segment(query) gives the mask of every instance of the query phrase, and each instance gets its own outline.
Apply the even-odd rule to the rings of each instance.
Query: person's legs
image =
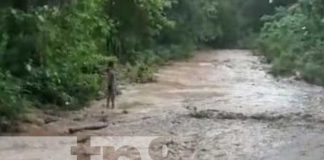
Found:
[[[106,100],[106,108],[110,108],[110,101],[111,97],[108,93]]]
[[[112,109],[116,108],[115,107],[115,95],[112,95],[111,98],[112,105]]]

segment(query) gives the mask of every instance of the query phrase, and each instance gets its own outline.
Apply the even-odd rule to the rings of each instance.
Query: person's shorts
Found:
[[[112,86],[108,86],[107,91],[107,95],[111,95],[115,96],[117,94],[116,87]]]

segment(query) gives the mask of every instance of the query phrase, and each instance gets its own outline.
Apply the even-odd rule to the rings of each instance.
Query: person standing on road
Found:
[[[114,64],[113,62],[109,62],[108,65],[108,67],[106,71],[107,77],[107,83],[106,100],[106,107],[109,108],[110,108],[110,102],[111,104],[111,109],[114,109],[115,107],[115,98],[117,93],[116,82],[116,73],[114,69]]]

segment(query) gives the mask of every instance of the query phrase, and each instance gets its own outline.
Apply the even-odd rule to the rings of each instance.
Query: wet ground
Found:
[[[54,113],[48,113],[45,122],[41,127],[28,127],[26,135],[66,135],[69,127],[98,123],[108,124],[106,128],[97,130],[76,132],[72,135],[147,136],[197,136],[198,144],[197,159],[202,160],[324,160],[324,92],[323,88],[288,78],[275,78],[267,73],[269,66],[262,63],[259,57],[253,55],[250,51],[240,50],[219,50],[217,51],[206,51],[197,53],[195,57],[187,61],[174,63],[161,69],[157,76],[157,83],[131,85],[124,88],[122,96],[118,97],[118,110],[110,111],[103,108],[104,101],[93,102],[92,107],[77,112],[60,114]]]

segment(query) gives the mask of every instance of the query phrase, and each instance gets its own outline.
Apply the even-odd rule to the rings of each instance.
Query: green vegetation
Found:
[[[288,8],[278,8],[276,14],[264,17],[266,22],[259,36],[257,45],[260,51],[265,54],[269,61],[273,63],[273,74],[284,74],[289,75],[294,74],[310,82],[322,85],[324,85],[324,56],[323,52],[324,46],[324,14],[323,10],[324,6],[324,2],[320,0],[301,0]]]
[[[34,107],[45,109],[49,106],[56,106],[60,109],[79,109],[90,101],[99,96],[103,89],[104,79],[103,73],[108,62],[113,61],[117,63],[118,69],[121,74],[120,78],[128,82],[144,83],[154,81],[153,75],[158,66],[162,65],[171,60],[183,59],[191,56],[193,50],[204,47],[225,48],[247,48],[257,39],[256,47],[273,63],[273,72],[277,74],[291,74],[300,73],[306,80],[319,84],[324,84],[324,71],[320,68],[324,65],[323,46],[323,15],[324,3],[320,0],[275,0],[271,3],[267,0],[131,0],[58,0],[54,1],[36,0],[2,0],[0,4],[0,124],[5,121],[9,121],[19,118],[21,114]]]
[[[193,1],[187,0],[101,0],[53,1],[5,0],[0,3],[0,87],[0,123],[10,121],[17,118],[31,107],[44,108],[51,106],[57,106],[61,109],[77,109],[85,105],[97,96],[103,88],[103,75],[107,62],[114,61],[119,63],[120,69],[123,73],[121,77],[126,80],[142,83],[152,81],[155,68],[169,60],[189,57],[194,49],[199,45],[219,35],[218,16],[217,10],[219,6],[218,2],[202,0]]]

